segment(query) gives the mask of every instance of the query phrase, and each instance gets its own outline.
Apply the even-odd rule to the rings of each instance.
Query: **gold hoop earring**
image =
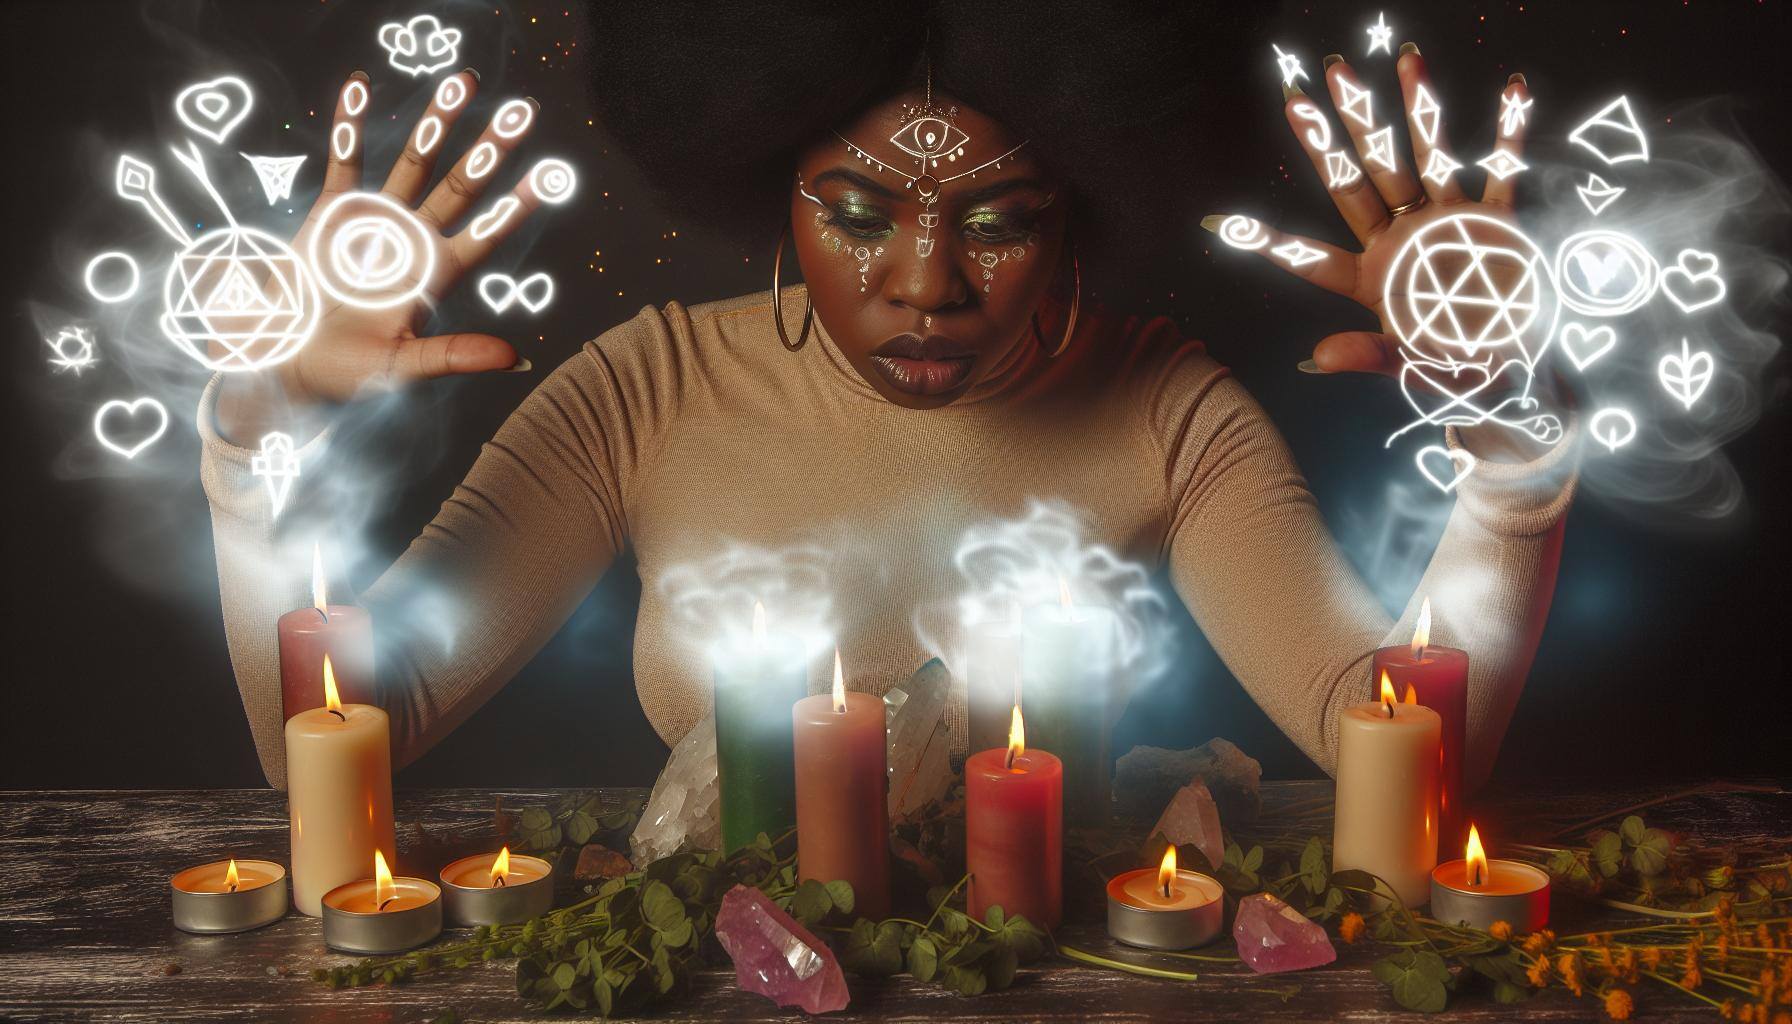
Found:
[[[783,346],[789,351],[798,351],[805,345],[813,319],[813,305],[806,292],[803,322],[797,341],[793,344],[788,337],[781,315],[780,284],[782,254],[790,233],[790,224],[788,220],[781,231],[775,252],[773,264],[770,310],[778,336]]]
[[[1073,280],[1073,294],[1064,331],[1056,347],[1047,352],[1047,358],[1055,359],[1063,353],[1069,344],[1077,324],[1080,307],[1080,266],[1073,242],[1071,249]],[[1038,344],[1044,350],[1045,344],[1036,310],[1031,317],[1032,330]]]

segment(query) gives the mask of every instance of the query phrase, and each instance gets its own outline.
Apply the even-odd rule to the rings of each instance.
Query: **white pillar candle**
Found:
[[[1383,700],[1351,706],[1340,717],[1333,852],[1333,870],[1360,869],[1382,878],[1409,908],[1420,907],[1429,901],[1431,871],[1436,865],[1439,818],[1439,765],[1442,722],[1436,711],[1416,704],[1396,703],[1384,675]]]
[[[286,722],[285,734],[292,855],[293,902],[296,908],[307,915],[320,916],[322,896],[336,887],[364,877],[377,849],[389,861],[397,860],[392,811],[389,718],[382,709],[367,705],[341,704],[328,655],[324,661],[325,707],[300,712]]]
[[[1007,744],[1012,709],[1023,701],[1020,687],[1021,639],[1018,624],[1012,619],[979,622],[967,628],[965,674],[969,740],[967,749],[972,752],[1003,747]]]

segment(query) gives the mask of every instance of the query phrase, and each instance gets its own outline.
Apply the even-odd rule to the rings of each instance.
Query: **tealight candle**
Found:
[[[1448,861],[1437,866],[1431,874],[1431,913],[1437,920],[1449,924],[1461,924],[1487,931],[1496,921],[1505,921],[1517,933],[1532,933],[1546,926],[1548,919],[1550,882],[1548,874],[1536,866],[1516,861],[1487,859],[1476,828],[1471,824],[1464,859]]]
[[[260,860],[237,860],[232,858],[225,862],[214,862],[185,869],[171,878],[172,923],[180,930],[200,934],[228,933],[250,930],[273,922],[284,916],[288,900],[285,868],[276,862]]]
[[[543,915],[552,908],[554,893],[551,864],[543,859],[525,855],[510,855],[507,845],[496,854],[480,854],[458,859],[440,871],[446,915],[450,924],[457,926],[516,923]]]
[[[1179,950],[1203,945],[1213,940],[1223,925],[1224,889],[1217,880],[1202,873],[1177,869],[1175,845],[1170,845],[1159,867],[1138,869],[1117,875],[1107,883],[1108,931],[1113,938],[1128,945],[1165,950]]]
[[[441,889],[432,882],[416,878],[392,876],[380,851],[374,850],[374,877],[345,883],[325,893],[321,901],[323,933],[328,948],[360,954],[381,954],[401,952],[428,943],[440,934],[443,924]]]

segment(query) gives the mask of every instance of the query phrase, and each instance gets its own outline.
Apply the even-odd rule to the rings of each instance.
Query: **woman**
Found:
[[[1340,708],[1363,699],[1370,652],[1409,637],[1418,599],[1393,623],[1339,554],[1278,432],[1243,389],[1168,322],[1110,316],[1082,297],[1091,262],[1123,275],[1126,249],[1112,245],[1116,199],[1165,177],[1148,139],[1180,139],[1191,104],[1213,106],[1198,68],[1167,93],[1117,55],[1169,51],[1189,34],[1188,15],[1088,15],[1102,41],[1051,30],[1052,44],[991,50],[1003,32],[1040,31],[1038,7],[957,9],[898,19],[889,5],[767,25],[768,14],[721,8],[694,23],[673,14],[632,13],[633,27],[599,22],[598,112],[662,185],[706,172],[748,191],[775,176],[776,206],[806,283],[718,302],[647,310],[605,333],[548,376],[505,424],[431,524],[361,599],[380,623],[379,699],[392,712],[397,761],[410,761],[466,718],[546,642],[624,547],[633,547],[644,584],[635,651],[638,696],[658,734],[672,744],[706,713],[709,673],[674,630],[657,577],[728,540],[778,547],[820,540],[833,554],[840,636],[857,686],[882,691],[927,657],[910,631],[911,611],[954,592],[949,550],[966,524],[1021,513],[1030,497],[1058,498],[1079,510],[1092,536],[1130,557],[1161,565],[1234,674],[1282,730],[1329,772]],[[439,152],[414,135],[382,188],[443,236],[424,298],[392,309],[328,308],[309,347],[264,379],[228,374],[207,389],[200,417],[231,655],[266,775],[284,785],[275,617],[306,600],[306,568],[267,557],[273,531],[245,445],[268,429],[327,423],[330,410],[374,389],[445,376],[530,368],[503,339],[482,335],[413,336],[427,309],[522,221],[519,214],[496,230],[463,229],[491,176],[467,173],[478,144],[429,189]],[[1545,451],[1490,425],[1450,432],[1448,443],[1479,456],[1419,591],[1434,597],[1438,640],[1471,650],[1469,779],[1485,778],[1516,703],[1549,603],[1572,480],[1572,439]],[[1412,231],[1458,211],[1511,220],[1512,182],[1490,179],[1480,199],[1413,172],[1446,135],[1419,131],[1391,170],[1366,160],[1368,128],[1349,117],[1318,127],[1304,93],[1289,91],[1284,114],[1327,182],[1325,142],[1347,136],[1365,173],[1330,190],[1363,253],[1307,242],[1325,258],[1290,270],[1378,312],[1389,261]],[[1393,374],[1397,345],[1387,333],[1348,331],[1325,339],[1303,370]],[[447,593],[464,609],[452,649],[404,625],[410,604]],[[716,73],[731,89],[704,91],[688,57],[746,34],[769,50]],[[324,189],[300,242],[336,194],[363,186],[358,146],[330,154]],[[730,154],[705,127],[747,117],[765,153]],[[1405,110],[1428,75],[1411,45],[1397,59]],[[828,83],[795,89],[798,51],[834,70]],[[1345,61],[1328,61],[1323,80],[1334,94],[1363,82]],[[492,123],[480,138],[508,156],[527,136]],[[333,117],[357,134],[368,104],[339,101]],[[440,95],[426,115],[450,124],[473,104],[446,107]],[[540,201],[527,179],[514,192],[524,214]],[[1517,75],[1503,95],[1529,98]],[[1522,129],[1496,141],[1516,152]]]

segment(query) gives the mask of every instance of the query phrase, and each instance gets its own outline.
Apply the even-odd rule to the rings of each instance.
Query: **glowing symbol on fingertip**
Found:
[[[269,206],[282,199],[290,198],[298,169],[306,159],[306,155],[288,156],[267,156],[238,153],[250,163],[262,187]]]
[[[1409,111],[1409,115],[1421,139],[1428,145],[1435,145],[1441,122],[1441,107],[1423,82],[1416,85],[1412,106]]]
[[[1445,493],[1451,493],[1470,476],[1479,462],[1474,454],[1464,449],[1430,445],[1418,450],[1415,456],[1415,463],[1420,473],[1435,486]]]
[[[494,143],[488,140],[478,144],[466,158],[465,173],[469,179],[476,180],[485,176],[496,166],[498,159],[498,151]]]
[[[1661,275],[1660,290],[1684,313],[1689,314],[1717,303],[1723,299],[1727,291],[1725,283],[1718,273],[1720,260],[1713,254],[1687,247],[1679,252],[1675,266],[1665,269]]]
[[[192,237],[170,210],[155,189],[155,172],[152,166],[128,154],[121,154],[115,175],[115,187],[120,196],[145,208],[157,225],[183,246],[192,244]]]
[[[367,83],[357,78],[349,81],[345,86],[341,94],[341,98],[345,113],[351,116],[359,116],[366,108],[370,95]]]
[[[1591,436],[1613,452],[1633,440],[1637,432],[1637,425],[1633,416],[1623,408],[1609,407],[1598,411],[1591,419],[1588,428]]]
[[[1282,76],[1282,83],[1285,87],[1292,86],[1296,78],[1308,78],[1307,73],[1302,69],[1299,59],[1296,55],[1285,52],[1277,44],[1272,43],[1272,49],[1275,53],[1279,70]]]
[[[1338,104],[1338,110],[1366,129],[1374,127],[1372,107],[1373,99],[1370,91],[1359,86],[1346,77],[1341,77],[1336,80],[1341,99]]]
[[[458,108],[468,96],[468,88],[463,78],[458,74],[444,79],[435,94],[435,105],[444,112],[449,112]]]
[[[1397,169],[1396,159],[1394,150],[1393,127],[1390,125],[1367,135],[1364,139],[1366,147],[1365,160],[1378,164],[1391,172]]]
[[[72,325],[61,328],[54,337],[44,339],[54,354],[49,359],[50,365],[56,369],[72,371],[78,376],[80,372],[96,363],[94,342],[90,334],[82,327]]]
[[[1657,261],[1635,238],[1616,231],[1597,229],[1575,234],[1564,240],[1556,253],[1555,270],[1560,283],[1562,303],[1574,311],[1588,316],[1615,317],[1634,311],[1649,301],[1656,291],[1661,276]]]
[[[1372,54],[1378,50],[1392,54],[1391,44],[1392,30],[1385,22],[1385,13],[1381,11],[1378,15],[1377,23],[1368,27],[1366,31],[1370,38],[1366,54]]]
[[[432,236],[409,209],[382,193],[352,192],[338,197],[324,210],[310,237],[308,259],[324,291],[344,303],[366,309],[389,308],[420,297],[433,276],[437,252]]]
[[[129,298],[135,294],[140,284],[140,275],[137,263],[130,255],[121,251],[110,251],[97,254],[87,263],[84,273],[84,283],[87,290],[96,300],[106,303],[116,303]],[[122,264],[125,283],[114,287],[104,287],[99,280],[104,274],[105,268],[114,263]]]
[[[1230,215],[1222,222],[1217,233],[1227,244],[1240,249],[1251,251],[1260,249],[1268,244],[1269,238],[1262,224],[1255,219],[1242,215]]]
[[[1529,169],[1529,165],[1509,151],[1503,149],[1494,151],[1478,161],[1477,165],[1486,170],[1496,178],[1502,181]]]
[[[294,450],[294,439],[283,432],[271,432],[261,439],[260,452],[251,459],[251,474],[262,478],[270,499],[271,517],[276,518],[280,515],[294,482],[300,475],[300,463]]]
[[[1647,162],[1649,158],[1648,141],[1635,116],[1627,96],[1619,96],[1575,129],[1568,137],[1570,142],[1588,149],[1609,166],[1634,161]]]
[[[538,272],[521,279],[502,273],[488,273],[481,278],[478,288],[479,295],[494,312],[503,313],[514,303],[533,313],[538,313],[551,302],[554,292],[553,280],[546,272]]]
[[[492,132],[502,139],[512,139],[523,133],[529,127],[534,115],[534,108],[529,102],[519,99],[514,99],[507,102],[496,112],[491,121]]]
[[[192,358],[211,369],[226,372],[253,371],[282,362],[298,352],[312,338],[322,305],[315,280],[300,259],[280,240],[263,231],[238,226],[216,229],[198,238],[174,259],[164,284],[164,312],[159,323],[165,335]]]
[[[1516,89],[1501,96],[1502,108],[1500,113],[1501,131],[1502,137],[1512,137],[1528,120],[1528,111],[1534,104],[1534,100],[1523,98],[1518,91]]]
[[[1304,100],[1294,103],[1290,109],[1298,117],[1311,123],[1313,127],[1306,130],[1305,137],[1308,145],[1317,151],[1329,150],[1331,143],[1331,129],[1328,118],[1313,104]]]
[[[1625,191],[1625,187],[1609,185],[1599,174],[1589,172],[1586,183],[1576,187],[1577,194],[1585,207],[1596,217]]]
[[[356,148],[357,134],[354,125],[345,121],[337,124],[332,132],[331,142],[332,152],[339,161],[346,161],[352,156]]]
[[[1353,184],[1363,176],[1360,169],[1344,150],[1326,152],[1325,156],[1328,178],[1327,187],[1335,190]]]
[[[244,119],[253,105],[253,95],[247,84],[240,77],[226,76],[209,81],[189,85],[175,97],[175,111],[180,121],[192,131],[219,145]]]
[[[405,22],[395,22],[382,25],[378,32],[378,42],[388,52],[390,65],[415,77],[439,71],[455,62],[461,34],[459,29],[443,26],[433,14],[420,14]]]
[[[576,187],[576,175],[572,167],[564,161],[556,158],[549,158],[538,162],[529,174],[529,183],[536,196],[543,202],[551,204],[562,204],[571,197]]]
[[[103,404],[96,412],[93,423],[94,435],[103,446],[127,459],[132,459],[158,440],[167,430],[169,418],[166,409],[156,398],[145,396],[130,400],[114,399]],[[116,440],[108,433],[107,424],[109,418],[121,416],[133,424],[144,410],[154,426],[146,432],[138,431],[139,435],[134,442]]]
[[[1576,369],[1582,372],[1617,345],[1616,330],[1609,325],[1603,325],[1590,329],[1579,323],[1572,322],[1564,326],[1561,336],[1561,345]]]
[[[497,201],[489,210],[475,218],[468,229],[474,240],[484,240],[504,227],[511,216],[521,205],[521,201],[513,195],[506,195]]]
[[[1440,187],[1444,186],[1450,178],[1462,165],[1441,149],[1432,149],[1428,154],[1426,166],[1421,176]]]
[[[1323,251],[1305,244],[1297,238],[1282,245],[1272,248],[1269,252],[1283,260],[1291,267],[1299,267],[1323,260],[1326,256]]]
[[[1683,337],[1680,353],[1670,352],[1662,357],[1658,364],[1658,378],[1666,391],[1690,410],[1711,384],[1715,371],[1715,360],[1708,351],[1692,352],[1688,338]]]
[[[440,141],[443,131],[442,121],[435,115],[428,115],[420,121],[414,136],[414,145],[419,155],[428,155]]]

